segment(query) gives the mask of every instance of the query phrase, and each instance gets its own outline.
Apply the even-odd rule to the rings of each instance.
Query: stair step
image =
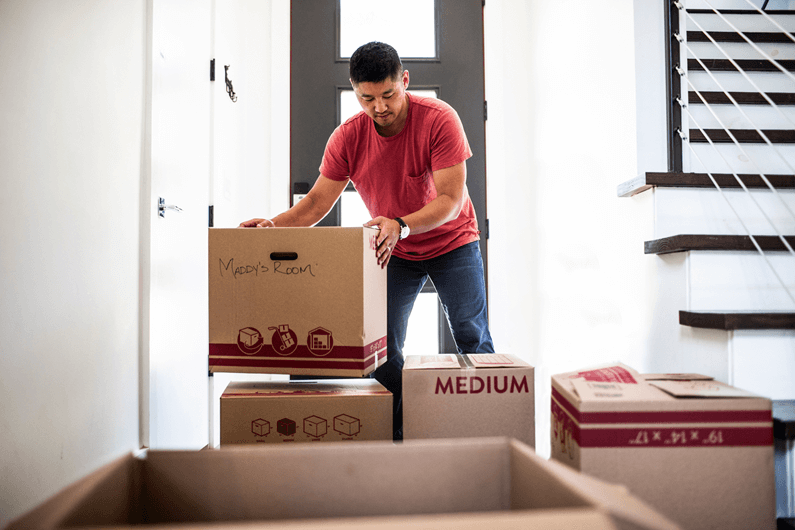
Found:
[[[676,172],[666,173],[648,172],[619,185],[617,191],[619,197],[629,197],[645,191],[655,186],[673,188],[715,188],[707,173],[688,173]],[[785,189],[795,189],[795,175],[775,174],[777,175],[766,175],[767,180],[778,190]],[[768,188],[759,174],[739,174],[737,175],[747,188]],[[732,174],[711,174],[721,188],[742,188]]]
[[[759,92],[728,92],[736,102],[741,105],[769,105],[769,103]],[[701,95],[707,103],[715,105],[734,105],[729,98],[724,92],[706,91],[700,91]],[[795,105],[795,93],[768,92],[767,95],[776,105]],[[696,92],[691,91],[688,96],[689,104],[703,104],[702,100]]]
[[[727,59],[701,59],[701,62],[695,59],[688,59],[687,63],[689,71],[703,71],[706,69],[713,72],[734,72],[738,70],[733,63]],[[779,68],[768,60],[760,59],[737,59],[733,61],[744,71],[749,72],[780,72]],[[776,60],[785,69],[790,72],[795,71],[795,60]]]
[[[690,251],[758,251],[749,236],[739,235],[714,235],[682,234],[644,242],[644,254],[656,254],[656,255]],[[786,247],[778,236],[764,235],[754,235],[755,240],[764,251],[787,251]],[[795,248],[795,236],[784,236],[791,247]]]
[[[751,9],[718,9],[719,12],[724,15],[752,15],[763,16],[759,11]],[[765,10],[764,13],[768,15],[795,15],[795,10]],[[690,14],[716,14],[712,9],[686,9],[686,12]]]
[[[679,321],[681,325],[692,327],[709,329],[730,330],[765,329],[795,329],[795,312],[773,311],[774,312],[760,311],[742,312],[744,311],[728,312],[684,311],[679,311]]]
[[[691,143],[708,143],[707,136],[714,143],[734,143],[734,141],[725,129],[704,129],[703,132],[699,129],[690,129],[689,137]],[[771,143],[778,144],[791,144],[795,143],[795,130],[773,129],[761,130]],[[750,129],[730,129],[730,131],[738,143],[766,143],[762,137],[756,130]]]
[[[780,32],[743,32],[746,37],[755,43],[780,43],[795,44],[795,43],[786,33]],[[709,35],[717,42],[736,43],[743,43],[747,42],[739,33],[730,31],[726,32],[720,31],[708,31]],[[687,31],[687,40],[690,42],[712,42],[705,32],[699,31]]]

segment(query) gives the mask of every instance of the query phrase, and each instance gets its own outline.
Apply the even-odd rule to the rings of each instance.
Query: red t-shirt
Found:
[[[437,196],[433,178],[433,171],[450,167],[467,160],[472,154],[458,115],[452,107],[440,100],[409,95],[408,115],[403,130],[393,137],[382,137],[376,132],[373,120],[362,111],[335,129],[328,141],[319,172],[329,179],[340,181],[350,178],[372,217],[383,216],[390,218],[403,217],[420,209]],[[433,258],[480,238],[473,205],[466,191],[465,203],[458,217],[428,232],[421,234],[410,234],[408,238],[399,241],[393,253],[403,259],[416,260]]]

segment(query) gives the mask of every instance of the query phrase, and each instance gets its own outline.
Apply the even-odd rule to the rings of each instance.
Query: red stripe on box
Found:
[[[772,425],[761,427],[716,427],[676,428],[668,427],[636,428],[583,428],[566,414],[558,402],[553,399],[551,408],[552,416],[553,440],[564,443],[568,436],[582,448],[630,447],[634,448],[651,447],[732,447],[771,446],[773,442],[773,432]]]
[[[269,368],[297,368],[351,370],[363,370],[368,368],[375,363],[375,356],[372,356],[365,360],[359,361],[314,361],[310,359],[289,358],[279,359],[253,358],[242,359],[220,358],[209,358],[209,366],[229,366],[246,367]]]
[[[364,346],[352,346],[334,345],[326,355],[314,355],[306,345],[298,345],[294,351],[287,355],[281,355],[269,344],[263,344],[259,351],[248,356],[252,358],[279,356],[288,359],[316,359],[320,358],[327,359],[360,359],[386,349],[386,336]],[[235,344],[223,343],[209,343],[209,356],[214,357],[238,357],[247,354]]]
[[[552,397],[559,401],[560,405],[570,413],[577,422],[584,424],[613,424],[636,423],[733,423],[756,422],[772,422],[772,410],[718,410],[696,411],[650,411],[628,412],[581,412],[562,395],[558,390],[552,387]]]
[[[625,429],[575,429],[580,431],[574,438],[578,440],[579,447],[588,448],[615,447],[728,447],[771,446],[773,442],[773,431],[772,426],[764,428],[743,427],[709,428],[663,428],[639,429],[635,428]]]

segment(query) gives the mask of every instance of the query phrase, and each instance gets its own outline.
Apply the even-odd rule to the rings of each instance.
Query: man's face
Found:
[[[396,80],[387,79],[380,82],[363,82],[357,85],[352,84],[355,93],[362,108],[369,117],[373,119],[379,132],[391,134],[395,134],[400,131],[405,123],[408,109],[405,94],[409,81],[408,71],[404,71],[400,79]]]

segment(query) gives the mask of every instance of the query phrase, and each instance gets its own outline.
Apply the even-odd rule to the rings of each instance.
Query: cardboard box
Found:
[[[211,529],[374,529],[441,529],[484,528],[638,530],[665,530],[679,528],[622,489],[574,472],[564,466],[538,457],[531,448],[512,439],[480,439],[409,442],[364,442],[353,445],[342,443],[271,446],[242,446],[203,451],[149,451],[143,459],[123,457],[79,481],[12,523],[7,530],[46,528],[75,528],[99,525],[119,529],[147,523],[152,528]]]
[[[618,364],[602,368],[552,376],[552,457],[580,471],[607,481],[621,484],[685,528],[700,529],[775,529],[773,446],[771,401],[697,374],[640,374],[626,366]]]
[[[392,394],[373,379],[346,379],[340,380],[302,381],[230,382],[220,398],[220,440],[222,445],[255,443],[314,442],[368,440],[392,440]]]
[[[515,356],[496,354],[467,354],[457,355],[406,356],[403,371],[403,439],[482,437],[505,436],[515,438],[534,448],[535,440],[534,368]]]
[[[283,373],[296,375],[357,377],[369,374],[386,361],[386,271],[377,264],[375,253],[377,230],[368,228],[314,227],[310,228],[236,229],[209,229],[209,368],[211,372]]]

